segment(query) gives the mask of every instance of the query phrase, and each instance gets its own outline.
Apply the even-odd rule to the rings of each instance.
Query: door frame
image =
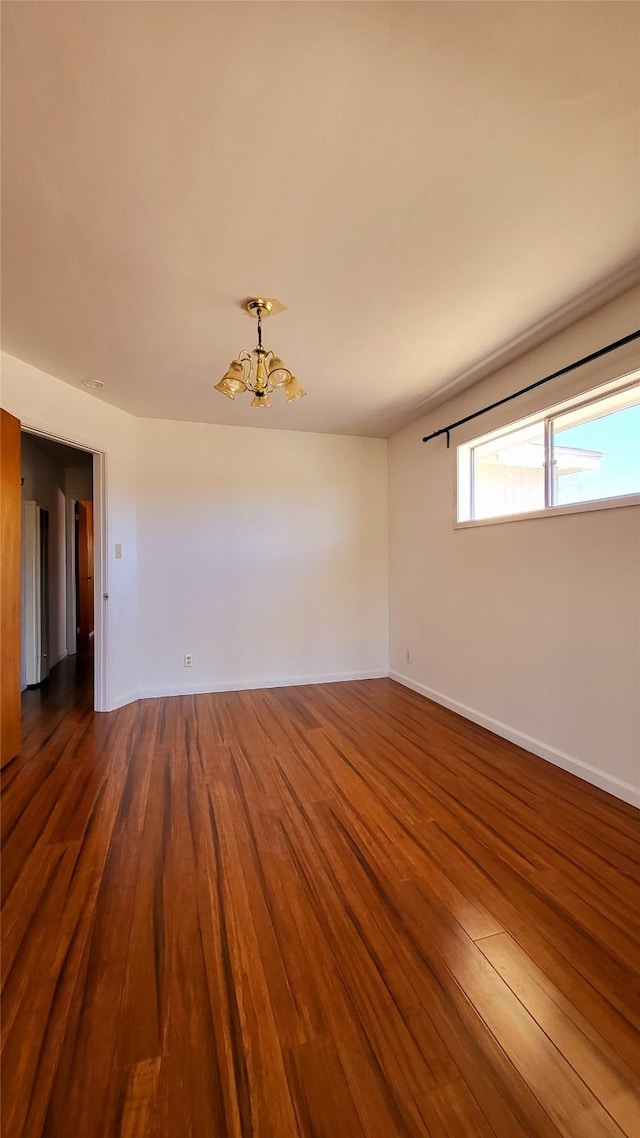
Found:
[[[75,574],[76,614],[76,651],[86,652],[95,637],[94,622],[95,596],[95,580],[93,540],[93,500],[89,501],[83,498],[74,500]],[[89,595],[84,595],[85,587],[89,588]],[[90,621],[91,627],[86,629]]]
[[[107,457],[105,452],[95,450],[91,445],[72,438],[54,434],[22,419],[21,430],[31,435],[60,443],[91,454],[93,458],[94,549],[94,711],[108,711],[108,669],[107,665],[108,637],[108,627],[106,606],[108,601],[107,514]]]

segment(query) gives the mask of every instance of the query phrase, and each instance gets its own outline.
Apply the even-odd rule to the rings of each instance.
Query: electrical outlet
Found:
[[[116,542],[115,547],[115,558],[117,559],[121,559],[122,557],[122,544]]]
[[[410,650],[406,650],[406,663],[411,663],[411,654]]]
[[[193,657],[191,653],[184,653],[184,666],[188,668],[193,666]]]

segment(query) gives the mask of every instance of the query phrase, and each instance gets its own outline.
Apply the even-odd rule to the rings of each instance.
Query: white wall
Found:
[[[106,525],[107,541],[104,584],[97,594],[108,591],[109,601],[104,603],[106,628],[107,682],[105,710],[136,698],[138,686],[137,661],[138,642],[137,627],[137,592],[135,418],[63,382],[16,358],[3,353],[0,394],[1,405],[28,427],[105,455],[108,491],[106,503]],[[122,543],[123,559],[114,560],[114,543]],[[96,502],[96,525],[99,525],[100,504]],[[102,568],[96,565],[96,582],[98,586]]]
[[[93,495],[93,489],[92,472],[90,466],[85,467],[79,466],[65,468],[65,492],[68,498],[78,501],[84,501],[91,500]]]
[[[634,290],[426,416],[390,440],[390,651],[391,675],[633,803],[640,801],[640,507],[634,506],[461,529],[454,529],[455,445],[640,365],[637,343],[453,432],[450,451],[443,437],[423,445],[421,437],[631,332],[638,326],[640,290]]]
[[[105,453],[107,483],[106,622],[108,688],[105,708],[115,707],[140,695],[386,674],[388,665],[387,478],[386,441],[136,419],[11,356],[2,354],[2,405],[30,428]],[[194,669],[184,670],[184,652],[193,652]],[[115,543],[123,544],[123,560],[114,559]],[[138,597],[138,546],[141,558]],[[138,600],[142,617],[138,631]]]
[[[269,685],[388,674],[387,443],[383,440],[138,419],[138,530],[140,585],[141,691],[148,695]],[[193,653],[194,668],[184,669],[183,655]]]

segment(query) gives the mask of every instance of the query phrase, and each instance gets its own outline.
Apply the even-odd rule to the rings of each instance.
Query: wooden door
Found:
[[[21,440],[20,421],[1,408],[0,413],[0,519],[1,545],[0,572],[0,765],[4,765],[17,754],[20,748],[21,697],[20,685],[21,627]]]
[[[78,501],[76,509],[77,571],[78,652],[87,652],[93,643],[94,625],[94,562],[93,539],[93,501]]]

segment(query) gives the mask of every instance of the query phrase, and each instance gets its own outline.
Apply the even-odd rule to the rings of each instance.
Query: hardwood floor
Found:
[[[108,715],[94,716],[86,688],[74,693],[70,668],[61,667],[45,695],[27,694],[23,753],[4,771],[3,1104],[5,1138],[397,1138],[408,1136],[439,1138],[588,1138],[640,1134],[640,813],[388,680],[144,701]]]

